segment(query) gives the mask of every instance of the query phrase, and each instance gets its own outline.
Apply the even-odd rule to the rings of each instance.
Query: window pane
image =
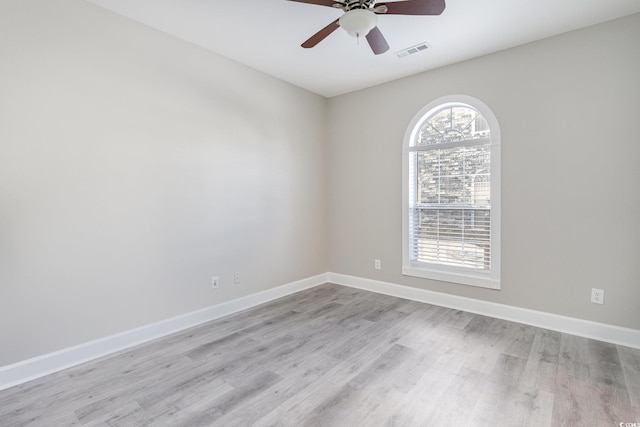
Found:
[[[463,106],[448,106],[430,116],[422,125],[419,130],[417,138],[414,145],[419,146],[468,140],[490,137],[489,127],[485,119],[475,110],[469,107]]]
[[[489,174],[479,174],[472,177],[472,184],[471,203],[476,206],[490,206],[490,178]]]
[[[440,155],[440,169],[439,174],[442,176],[460,176],[464,174],[464,167],[465,147],[456,147],[458,148],[446,149],[442,149],[438,150]]]
[[[451,109],[446,109],[437,113],[424,123],[420,130],[418,137],[417,145],[421,145],[434,144],[442,142],[445,136],[445,134],[451,123]]]
[[[467,174],[490,173],[490,147],[487,145],[477,145],[475,146],[469,146],[465,147],[464,160],[464,167]]]
[[[447,149],[438,149],[416,152],[417,160],[417,180],[418,188],[417,201],[421,204],[463,204],[488,206],[490,199],[489,173],[490,169],[490,149],[488,145],[478,145],[451,148]]]
[[[440,178],[439,201],[440,204],[464,204],[469,203],[469,196],[468,185],[466,185],[464,176],[444,176]]]
[[[428,151],[417,152],[417,165],[418,203],[422,204],[431,203],[438,203],[439,199],[438,197],[439,179],[438,174],[431,171],[439,171],[439,150],[432,150]]]

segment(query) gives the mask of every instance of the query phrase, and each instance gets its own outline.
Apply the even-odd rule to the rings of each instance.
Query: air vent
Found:
[[[410,55],[425,51],[430,48],[430,45],[425,42],[420,44],[404,49],[400,51],[396,52],[397,57],[402,58],[406,57]]]

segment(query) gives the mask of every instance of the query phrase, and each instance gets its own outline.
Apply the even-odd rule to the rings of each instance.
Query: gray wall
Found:
[[[79,0],[2,0],[0,10],[0,366],[157,321],[327,271],[326,253],[325,146],[325,99]],[[211,275],[221,275],[222,286],[213,292],[209,287]],[[234,271],[241,273],[241,284],[232,284]]]
[[[329,266],[331,271],[622,326],[640,329],[640,165],[640,48],[640,14],[625,18],[432,71],[329,100],[328,132],[329,150]],[[449,94],[466,94],[484,101],[496,114],[502,130],[502,291],[497,291],[401,276],[401,157],[403,136],[412,117],[431,100]],[[591,287],[605,289],[605,305],[594,305],[589,302]],[[373,258],[381,259],[383,270],[375,271]]]

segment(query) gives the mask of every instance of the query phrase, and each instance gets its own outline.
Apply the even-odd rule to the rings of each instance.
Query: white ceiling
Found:
[[[445,10],[441,16],[417,16],[379,15],[378,25],[391,47],[385,54],[375,56],[364,39],[359,44],[342,29],[337,30],[314,48],[304,50],[299,44],[342,14],[342,10],[283,0],[89,0],[93,3],[159,30],[207,49],[326,97],[334,96],[547,37],[564,32],[640,12],[640,0],[447,0]],[[395,52],[427,41],[431,49],[399,59]]]

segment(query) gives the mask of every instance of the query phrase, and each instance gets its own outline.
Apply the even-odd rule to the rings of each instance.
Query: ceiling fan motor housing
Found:
[[[365,1],[353,0],[355,1],[348,1],[341,4],[339,5],[344,9],[342,10],[348,11],[358,9],[370,9],[373,5],[375,2],[375,0],[371,0]]]

